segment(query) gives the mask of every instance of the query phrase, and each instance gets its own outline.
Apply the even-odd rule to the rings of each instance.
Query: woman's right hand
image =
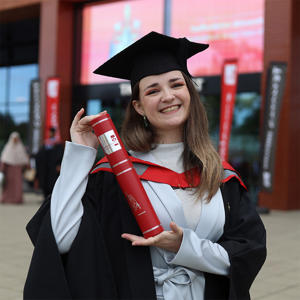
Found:
[[[94,133],[92,128],[89,124],[92,120],[99,116],[105,112],[102,112],[96,115],[86,116],[82,118],[81,118],[84,112],[84,108],[81,108],[77,113],[74,118],[70,129],[71,141],[75,143],[91,147],[97,149],[99,143],[98,139]]]

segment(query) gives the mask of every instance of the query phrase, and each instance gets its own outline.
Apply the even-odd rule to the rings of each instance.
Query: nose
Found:
[[[167,88],[166,87],[163,91],[162,96],[162,101],[167,102],[173,101],[175,97],[173,94],[171,89]]]

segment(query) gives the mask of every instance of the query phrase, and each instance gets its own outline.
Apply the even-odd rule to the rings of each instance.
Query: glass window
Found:
[[[102,101],[99,99],[89,99],[87,102],[87,115],[94,115],[99,113],[100,111],[101,113],[102,107]]]
[[[6,90],[7,80],[6,82],[7,76],[7,67],[0,67],[0,112],[4,111],[4,107],[6,102]]]
[[[38,64],[28,64],[26,65],[12,66],[0,68],[0,141],[0,148],[7,139],[10,133],[15,130],[19,132],[25,144],[27,140],[30,105],[30,84],[32,79],[36,79],[38,76]]]
[[[38,75],[38,66],[35,64],[31,65],[27,65],[15,66],[10,67],[9,90],[9,113],[14,120],[16,124],[20,124],[20,123],[29,121],[30,97],[30,83],[32,79],[36,79]]]
[[[248,189],[252,202],[257,202],[258,183],[259,175],[259,155],[260,151],[259,128],[259,119],[261,99],[260,93],[252,92],[244,92],[236,95],[233,119],[229,147],[229,162],[240,174]],[[220,117],[220,95],[204,95],[202,99],[206,108],[208,116],[210,129],[210,135],[217,150],[218,148]]]
[[[253,92],[243,93],[237,94],[234,112],[232,128],[229,149],[229,159],[234,168],[236,168],[240,174],[248,188],[249,194],[252,200],[256,202],[258,189],[259,171],[259,155],[260,151],[259,128],[259,122],[261,98],[259,94]]]
[[[93,114],[97,114],[101,111],[107,111],[107,112],[110,116],[115,126],[117,131],[120,136],[121,129],[121,125],[123,121],[125,112],[125,109],[128,103],[128,101],[123,101],[122,102],[120,98],[113,98],[108,101],[102,101],[99,99],[91,99],[87,100],[87,105],[86,107],[87,115]],[[103,152],[101,147],[98,148],[97,158],[99,159],[103,157],[104,156],[104,152]]]

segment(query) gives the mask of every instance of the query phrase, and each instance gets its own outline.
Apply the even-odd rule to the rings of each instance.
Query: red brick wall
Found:
[[[300,60],[299,56],[300,50],[299,42],[300,18],[296,15],[300,10],[300,0],[265,0],[265,29],[264,52],[264,72],[262,78],[262,83],[263,99],[265,95],[267,69],[271,61],[284,61],[288,64],[285,90],[283,98],[279,123],[277,142],[274,184],[274,188],[272,193],[261,192],[259,196],[261,206],[265,206],[274,209],[278,209],[287,210],[300,208],[300,200],[298,188],[300,184],[300,178],[298,174],[300,167],[300,91],[299,87],[300,85]]]

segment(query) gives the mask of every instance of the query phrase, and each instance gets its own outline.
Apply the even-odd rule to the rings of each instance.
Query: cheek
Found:
[[[192,107],[191,109],[191,104],[190,100],[187,100],[184,105],[185,106],[184,113],[184,117],[186,121],[189,117],[190,115],[190,114]]]
[[[155,101],[152,101],[148,99],[147,100],[141,103],[144,111],[148,116],[148,114],[151,115],[151,113],[155,112],[156,108],[156,106]]]
[[[188,103],[188,108],[190,111],[191,106],[191,102],[189,98]]]
[[[191,96],[187,95],[182,99],[185,99],[184,104],[185,107],[188,111],[190,108],[191,102],[190,97]]]

